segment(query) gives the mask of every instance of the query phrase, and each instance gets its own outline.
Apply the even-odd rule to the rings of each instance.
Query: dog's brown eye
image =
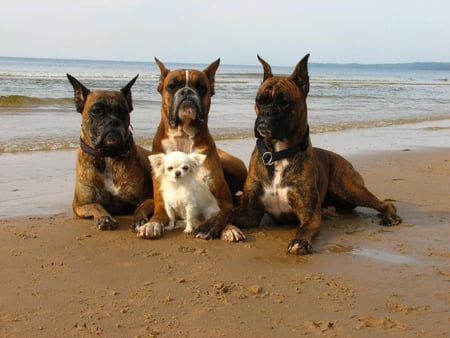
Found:
[[[178,88],[180,84],[178,83],[180,82],[175,79],[171,81],[170,81],[167,86],[167,87],[169,91],[173,91],[177,89]]]
[[[189,167],[188,166],[184,166],[183,165],[182,170],[187,171],[188,171]]]
[[[90,114],[93,116],[100,116],[102,114],[103,110],[101,108],[97,107],[93,107],[90,111]]]
[[[288,107],[291,103],[291,102],[282,92],[277,98],[277,102],[280,106],[284,107]]]
[[[167,166],[167,171],[172,171],[173,169],[172,165],[171,167],[170,165],[168,168]]]
[[[198,81],[195,85],[195,86],[197,90],[200,94],[204,94],[207,90],[206,84],[202,81]]]

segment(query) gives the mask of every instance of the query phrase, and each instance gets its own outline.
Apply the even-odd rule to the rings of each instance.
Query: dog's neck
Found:
[[[174,151],[181,151],[189,154],[190,153],[195,152],[204,153],[205,149],[205,142],[208,143],[212,141],[207,141],[211,138],[207,128],[200,128],[189,123],[185,123],[176,127],[169,127],[167,128],[164,136],[161,141],[162,151],[166,153]]]
[[[275,151],[270,151],[267,147],[262,138],[257,138],[257,146],[261,156],[263,162],[266,166],[271,165],[276,161],[290,157],[300,152],[304,152],[310,144],[309,129],[308,125],[306,131],[301,142],[295,145],[288,147],[286,142],[277,141],[273,147]]]

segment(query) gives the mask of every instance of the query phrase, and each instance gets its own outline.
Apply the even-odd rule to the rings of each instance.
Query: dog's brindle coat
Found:
[[[235,212],[232,222],[238,226],[245,227],[258,226],[265,212],[278,222],[300,222],[300,226],[295,236],[289,243],[288,252],[295,254],[307,254],[312,252],[311,240],[319,233],[321,218],[321,208],[330,205],[343,209],[350,209],[360,206],[376,209],[382,216],[382,224],[388,226],[400,223],[401,219],[396,213],[396,209],[393,204],[381,201],[366,188],[361,176],[350,163],[338,154],[311,146],[307,116],[306,98],[309,91],[308,53],[297,65],[290,77],[279,77],[273,76],[270,65],[258,56],[264,70],[264,79],[256,94],[255,109],[257,116],[254,127],[257,144],[252,154],[249,166],[249,172],[244,187],[241,205]]]
[[[80,144],[77,155],[76,172],[76,182],[73,203],[73,210],[76,215],[83,218],[94,218],[95,225],[101,230],[113,230],[117,228],[117,221],[110,215],[134,212],[133,228],[146,222],[153,211],[153,196],[150,165],[148,161],[149,151],[135,144],[130,129],[130,114],[133,109],[131,93],[131,87],[135,83],[137,76],[119,91],[90,90],[71,75],[66,74],[74,90],[74,99],[77,111],[81,114],[82,118]]]
[[[220,208],[219,213],[198,227],[195,233],[196,238],[211,239],[221,235],[222,239],[233,241],[243,240],[244,236],[241,231],[229,223],[232,212],[234,194],[243,188],[247,172],[245,165],[241,160],[217,148],[208,128],[208,117],[210,109],[211,99],[214,93],[215,74],[219,65],[219,59],[212,63],[202,71],[191,69],[179,69],[171,71],[160,61],[155,57],[156,62],[160,69],[161,75],[158,90],[162,97],[161,120],[153,141],[152,154],[180,151],[187,153],[197,152],[206,155],[206,159],[203,165],[210,173],[210,189],[217,200]],[[151,239],[160,237],[169,220],[165,210],[160,189],[161,183],[159,177],[153,177],[155,212],[149,222],[136,228],[137,237]]]

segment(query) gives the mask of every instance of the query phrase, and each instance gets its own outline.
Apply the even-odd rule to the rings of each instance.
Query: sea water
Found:
[[[0,57],[0,154],[5,153],[72,149],[78,147],[81,118],[75,109],[73,101],[73,89],[65,75],[69,73],[91,89],[120,89],[138,73],[139,77],[132,89],[134,108],[131,117],[133,133],[139,144],[150,145],[160,119],[161,96],[157,91],[160,74],[159,69],[154,62],[133,62],[16,58]],[[307,99],[310,128],[313,134],[357,128],[367,128],[446,119],[450,119],[450,63],[423,63],[370,65],[350,64],[325,64],[309,63],[310,91]],[[263,72],[261,65],[230,65],[222,64],[216,73],[215,90],[209,117],[209,127],[216,140],[221,140],[253,137],[253,126],[255,117],[254,102],[256,91],[262,80]],[[271,67],[274,75],[290,75],[296,65]],[[169,69],[185,68],[204,69],[207,64],[181,64],[165,63]]]

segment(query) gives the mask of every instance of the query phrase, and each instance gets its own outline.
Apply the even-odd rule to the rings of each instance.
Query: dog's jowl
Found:
[[[72,76],[67,74],[68,79],[73,86],[75,105],[82,118],[80,144],[77,155],[75,192],[73,202],[73,210],[77,216],[85,218],[93,218],[96,225],[100,230],[112,230],[118,227],[117,221],[110,215],[129,213],[134,213],[134,227],[145,223],[153,212],[153,197],[150,165],[147,158],[150,152],[135,144],[130,128],[130,114],[133,109],[131,94],[131,88],[136,81],[137,76],[119,91],[90,90]]]
[[[263,82],[257,91],[255,102],[256,118],[254,128],[257,144],[251,156],[248,175],[244,187],[241,204],[234,214],[232,222],[241,227],[257,226],[266,212],[277,222],[299,223],[299,228],[288,246],[288,252],[295,254],[307,254],[312,252],[311,240],[319,233],[322,207],[333,206],[338,209],[350,209],[361,206],[375,209],[381,213],[382,224],[388,226],[400,223],[401,219],[396,213],[396,209],[393,204],[381,201],[366,188],[361,176],[348,161],[336,153],[312,147],[309,135],[306,98],[309,91],[308,54],[297,65],[291,76],[273,76],[270,65],[258,56],[264,70]]]

